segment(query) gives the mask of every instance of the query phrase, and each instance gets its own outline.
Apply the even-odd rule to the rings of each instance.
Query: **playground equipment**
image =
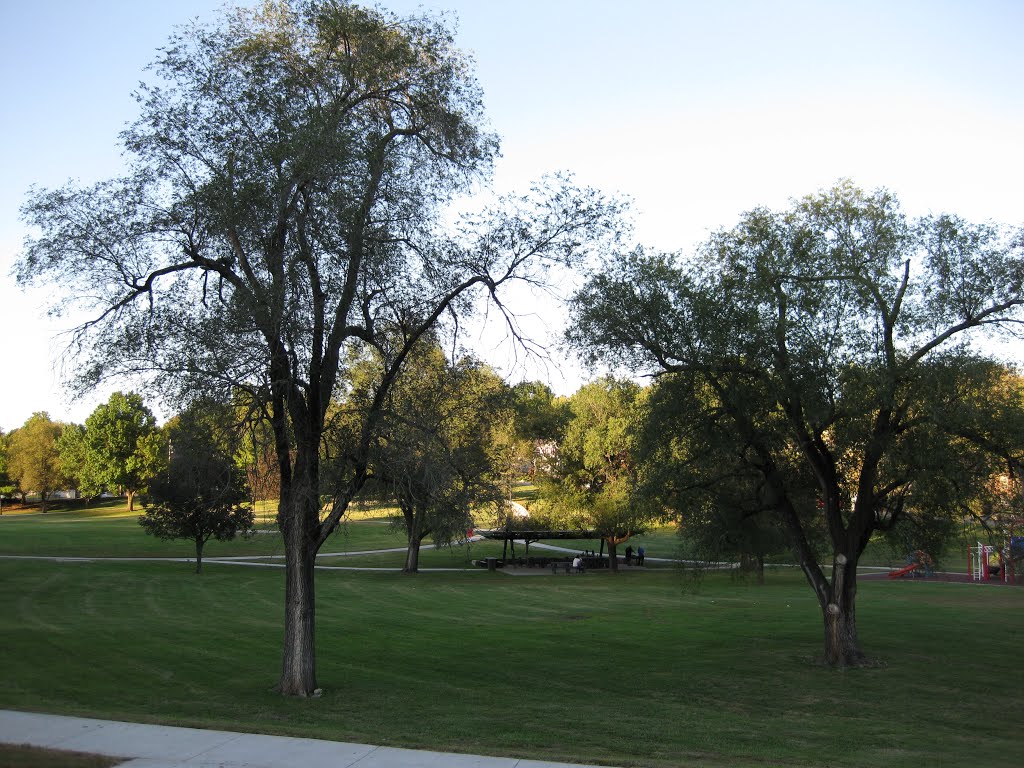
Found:
[[[926,577],[932,576],[932,568],[933,562],[931,557],[925,552],[921,550],[916,550],[908,555],[908,564],[904,567],[890,572],[887,576],[891,579],[900,578],[907,575],[916,576],[922,574]]]
[[[887,575],[891,579],[899,578],[911,573],[921,567],[921,564],[916,562],[897,570],[892,571]]]
[[[1015,574],[1014,559],[1011,555],[1011,549],[1019,546],[1016,540],[1021,537],[1012,537],[1010,543],[1005,547],[1001,548],[979,542],[969,547],[968,558],[968,575],[974,581],[982,581],[997,580],[1006,583],[1015,583]]]

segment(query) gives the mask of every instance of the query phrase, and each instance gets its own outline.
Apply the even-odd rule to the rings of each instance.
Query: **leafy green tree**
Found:
[[[46,412],[36,412],[19,428],[11,433],[9,440],[8,470],[11,477],[25,493],[38,492],[41,498],[41,512],[46,512],[49,495],[60,488],[66,479],[60,469],[57,441],[63,428],[62,424],[52,421]]]
[[[584,385],[568,399],[570,415],[559,449],[554,481],[543,485],[544,494],[560,514],[569,518],[569,527],[594,530],[606,541],[612,569],[617,571],[617,546],[646,529],[651,508],[637,503],[634,493],[636,478],[634,456],[637,419],[644,392],[634,382],[606,377]]]
[[[61,472],[75,490],[87,498],[95,497],[104,490],[102,484],[92,482],[93,474],[87,471],[87,450],[85,440],[85,426],[74,424],[68,424],[62,431],[57,441],[57,446],[59,467]]]
[[[511,388],[517,426],[521,436],[527,439],[539,441],[558,441],[563,435],[572,413],[566,399],[557,397],[548,385],[537,381],[519,382]]]
[[[17,484],[12,477],[9,470],[9,455],[10,435],[0,429],[0,515],[3,511],[3,503],[5,498],[16,491]]]
[[[539,382],[522,382],[510,387],[510,407],[503,410],[504,416],[492,431],[493,452],[507,500],[511,501],[518,484],[526,479],[532,480],[553,470],[557,446],[568,418],[568,408],[564,398],[556,398],[549,386]]]
[[[450,227],[441,225],[444,206],[486,177],[497,151],[497,139],[486,130],[479,87],[445,24],[428,16],[401,17],[339,0],[280,1],[226,12],[219,25],[184,27],[162,51],[153,68],[160,85],[140,89],[141,118],[121,135],[132,160],[128,176],[83,189],[71,187],[33,192],[22,213],[39,234],[29,241],[17,267],[20,280],[61,284],[72,274],[95,320],[79,328],[81,386],[115,374],[144,376],[167,397],[229,389],[248,393],[271,423],[280,481],[279,519],[286,553],[285,627],[279,690],[286,695],[310,696],[316,691],[314,558],[368,478],[370,446],[386,397],[416,341],[437,325],[454,333],[483,297],[498,308],[509,283],[548,284],[551,270],[571,263],[616,235],[619,205],[557,178],[542,183],[528,197],[507,199]],[[386,370],[337,466],[323,467],[320,458],[333,401],[343,393],[352,348],[376,347]]]
[[[554,461],[554,452],[563,436],[571,415],[567,398],[556,397],[550,387],[538,381],[516,383],[512,388],[512,397],[514,412],[514,426],[518,440],[526,444],[526,452],[529,457],[529,477],[534,480],[539,473],[551,472]]]
[[[84,445],[83,462],[79,475],[80,483],[88,496],[102,488],[123,490],[127,496],[128,510],[133,512],[135,496],[164,466],[166,453],[165,442],[156,426],[155,418],[139,394],[114,392],[106,404],[99,405],[86,420],[83,438]]]
[[[758,581],[763,584],[765,557],[788,550],[788,543],[757,494],[758,476],[743,458],[727,419],[704,417],[715,409],[714,395],[697,380],[677,373],[659,377],[645,400],[635,455],[638,468],[637,496],[675,521],[689,557],[697,560],[695,567],[698,573],[708,565],[716,566],[724,559],[738,558],[742,572],[754,572]],[[806,478],[806,492],[800,495],[800,507],[805,511],[815,503],[812,478]]]
[[[857,562],[875,531],[892,525],[905,513],[916,482],[938,441],[947,439],[940,416],[948,412],[957,377],[941,378],[951,386],[932,387],[936,370],[957,367],[966,345],[986,331],[1019,323],[1024,302],[1024,260],[1020,233],[942,215],[908,221],[892,194],[882,190],[867,194],[844,181],[832,189],[799,201],[782,213],[759,209],[747,213],[735,228],[715,234],[693,261],[636,250],[607,265],[575,298],[571,340],[589,356],[650,373],[671,372],[698,378],[716,395],[701,417],[724,420],[734,436],[736,451],[757,475],[759,503],[772,511],[787,534],[823,614],[826,662],[838,666],[863,664],[855,612]],[[799,500],[805,474],[812,475],[821,504],[809,527]],[[814,530],[827,530],[827,547],[820,551],[814,545]],[[802,469],[790,473],[795,456]]]
[[[901,464],[914,462],[917,474],[903,501],[904,510],[886,535],[898,556],[907,557],[918,551],[926,553],[933,566],[940,566],[945,547],[960,534],[963,520],[972,520],[986,530],[990,543],[1002,546],[1024,517],[1019,481],[1024,469],[1024,380],[1018,372],[998,362],[963,353],[930,365],[926,391],[934,419],[929,430],[921,429],[916,441],[903,443],[893,457]]]
[[[229,540],[252,529],[254,517],[243,472],[236,467],[230,409],[203,402],[193,406],[169,424],[166,431],[172,447],[172,456],[166,470],[151,480],[145,499],[145,512],[137,519],[147,533],[163,539],[189,539],[194,542],[196,553],[196,574],[201,573],[204,547],[210,539]]]
[[[487,366],[467,355],[451,363],[437,343],[430,339],[415,349],[390,393],[373,443],[372,465],[377,484],[397,500],[408,545],[404,572],[417,572],[421,542],[429,535],[437,546],[465,540],[467,531],[474,527],[474,512],[500,503],[502,496],[493,448],[493,432],[509,403],[504,382]],[[382,370],[374,365],[378,379]]]

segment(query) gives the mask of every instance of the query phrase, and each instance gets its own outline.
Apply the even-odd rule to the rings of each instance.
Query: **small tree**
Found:
[[[395,384],[383,412],[372,455],[373,473],[377,486],[396,499],[402,514],[397,523],[406,532],[408,544],[405,573],[417,572],[421,542],[429,535],[438,546],[466,539],[466,531],[474,526],[473,510],[499,502],[502,495],[492,443],[492,430],[501,419],[507,401],[505,384],[492,370],[469,356],[451,363],[433,338],[415,348],[404,371]],[[374,365],[376,377],[382,372]]]
[[[243,473],[236,468],[229,440],[215,418],[195,407],[183,414],[167,429],[173,452],[167,470],[152,481],[145,499],[147,510],[137,519],[146,532],[163,539],[192,539],[196,549],[196,573],[201,573],[203,548],[210,539],[229,540],[252,529],[254,518]]]
[[[563,436],[571,414],[567,398],[555,396],[548,385],[536,381],[520,382],[511,388],[512,399],[514,438],[516,444],[508,447],[517,449],[512,454],[517,458],[523,457],[530,479],[535,480],[538,475],[550,474],[553,469],[557,447]]]
[[[94,482],[95,473],[89,471],[88,464],[88,454],[85,441],[85,427],[77,424],[68,424],[62,431],[57,441],[58,465],[61,472],[66,478],[76,492],[87,498],[96,496],[103,490],[103,486]]]

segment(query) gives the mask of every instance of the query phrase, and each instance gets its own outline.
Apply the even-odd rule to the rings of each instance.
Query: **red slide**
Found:
[[[893,571],[888,574],[889,578],[893,579],[901,577],[911,572],[920,567],[920,563],[914,563],[900,569]]]

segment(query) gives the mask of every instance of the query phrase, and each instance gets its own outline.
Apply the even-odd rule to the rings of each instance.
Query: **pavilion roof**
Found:
[[[572,539],[581,540],[602,538],[601,534],[593,530],[530,530],[498,528],[500,529],[475,529],[473,532],[489,539],[500,540],[525,539],[529,540],[556,539]]]

